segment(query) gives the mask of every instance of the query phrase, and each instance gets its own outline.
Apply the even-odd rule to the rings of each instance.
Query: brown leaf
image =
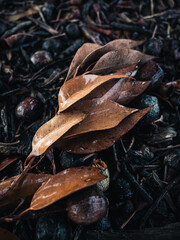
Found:
[[[86,43],[84,44],[79,48],[74,57],[69,68],[68,74],[67,75],[66,80],[68,80],[72,78],[73,78],[74,74],[76,69],[79,65],[84,59],[87,56],[93,51],[100,47],[100,45],[92,43]]]
[[[137,81],[130,79],[127,78],[120,80],[109,89],[109,91],[107,91],[101,99],[104,100],[108,99],[116,102],[120,104],[121,104],[125,105],[129,103],[135,98],[144,92],[149,85],[150,83],[150,81],[143,82],[139,81]]]
[[[64,138],[68,138],[77,135],[93,131],[102,130],[112,128],[116,126],[125,118],[129,115],[136,111],[137,111],[137,109],[125,107],[114,102],[109,100],[102,101],[101,99],[94,99],[92,100],[81,101],[75,105],[75,109],[81,110],[83,112],[88,113],[87,117],[81,122],[68,131],[63,137]]]
[[[9,210],[16,206],[20,203],[22,199],[27,200],[25,199],[30,199],[43,182],[47,181],[52,175],[46,174],[36,174],[28,173],[18,185],[16,185],[15,189],[11,190],[9,190],[6,196],[6,197],[1,200],[0,201],[0,206],[1,212],[7,209],[8,210]],[[19,177],[19,174],[18,176],[12,177],[0,183],[0,196],[2,196],[7,190],[11,185],[11,184],[15,179]]]
[[[45,183],[40,187],[34,195],[29,209],[27,210],[38,210],[50,205],[51,204],[69,195],[70,194],[75,192],[79,190],[93,185],[102,180],[106,178],[103,174],[101,174],[100,170],[92,167],[87,167],[86,166],[82,167],[70,168],[58,173],[58,174],[54,175]]]
[[[114,78],[119,78],[126,77],[126,75],[114,73],[109,75],[101,76],[90,74],[84,74],[77,77],[73,78],[68,81],[64,83],[59,92],[58,98],[59,108],[59,112],[62,112],[73,104],[87,95],[93,90],[100,85]]]
[[[102,100],[106,100],[108,99],[123,105],[125,105],[129,103],[135,98],[144,92],[149,85],[150,83],[150,81],[142,82],[143,81],[138,81],[131,79],[127,78],[123,78],[119,80],[115,79],[113,79],[101,85],[94,90],[88,95],[83,99],[85,100],[97,98],[101,98]]]
[[[105,54],[111,51],[119,50],[121,49],[132,48],[137,46],[143,43],[145,41],[135,41],[127,39],[116,39],[97,49],[93,51],[85,58],[84,59],[81,64],[80,64],[78,68],[78,72],[81,74],[85,69],[93,63],[94,63]]]
[[[132,114],[126,118],[117,126],[111,129],[106,130],[87,133],[75,138],[64,140],[66,139],[61,139],[54,144],[54,145],[59,147],[65,151],[77,154],[85,154],[97,152],[105,149],[109,147],[122,136],[125,134],[134,127],[137,123],[152,107],[152,106],[139,111]]]
[[[84,119],[85,115],[85,114],[80,112],[74,111],[70,112],[68,112],[57,114],[51,119],[39,128],[34,137],[32,143],[32,151],[28,157],[29,158],[32,156],[38,156],[42,154],[59,138],[73,126],[80,122]]]
[[[134,50],[126,48],[124,49],[122,49],[114,51],[110,51],[103,55],[96,63],[92,70],[92,72],[98,72],[98,74],[104,74],[104,69],[106,69],[106,74],[116,71],[119,69],[127,67],[132,65],[133,64],[137,64],[138,62],[143,63],[154,58],[153,56],[147,55],[135,50]]]
[[[6,229],[0,227],[0,239],[3,240],[20,240],[16,235],[10,232]]]

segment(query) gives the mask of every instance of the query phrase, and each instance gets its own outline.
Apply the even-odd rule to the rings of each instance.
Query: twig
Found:
[[[174,180],[170,182],[168,186],[166,187],[162,193],[157,199],[154,203],[149,209],[146,213],[144,217],[143,216],[142,220],[141,228],[144,228],[146,223],[146,222],[150,216],[158,206],[161,201],[165,196],[168,192],[169,191],[180,181],[180,175],[178,176],[177,176]]]

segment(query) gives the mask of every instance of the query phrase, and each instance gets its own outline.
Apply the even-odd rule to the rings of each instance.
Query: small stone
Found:
[[[162,40],[155,38],[151,38],[146,45],[146,53],[154,56],[159,56],[162,50],[163,44]]]
[[[33,64],[35,65],[39,64],[40,65],[44,65],[52,61],[52,59],[53,61],[52,56],[50,52],[44,50],[40,50],[40,51],[35,52],[31,57],[30,59]]]
[[[134,107],[139,109],[143,109],[151,106],[154,105],[152,109],[140,120],[141,124],[148,124],[153,122],[158,119],[160,114],[160,110],[158,101],[157,97],[145,94],[143,94],[137,98],[134,101],[131,105],[131,107]]]
[[[70,24],[66,25],[65,30],[67,34],[67,36],[71,39],[75,39],[79,37],[80,35],[80,33],[78,25],[75,23],[68,23]]]
[[[51,4],[46,3],[42,8],[42,12],[44,16],[46,19],[47,20],[49,21],[55,18],[54,13],[55,9],[55,5],[50,3]]]
[[[59,40],[54,39],[50,39],[45,41],[44,41],[42,45],[42,49],[49,51],[55,56],[57,56],[60,51],[62,50],[63,46],[62,42]]]

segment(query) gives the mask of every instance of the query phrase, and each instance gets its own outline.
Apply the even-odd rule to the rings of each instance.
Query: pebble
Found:
[[[54,39],[51,39],[44,41],[42,45],[42,49],[45,50],[49,51],[55,56],[57,56],[61,50],[62,50],[63,46],[62,42],[59,40]]]
[[[152,38],[147,42],[146,47],[146,53],[154,56],[160,56],[160,54],[162,50],[163,44],[162,40],[156,38]]]
[[[80,35],[80,33],[78,25],[75,23],[68,23],[70,24],[66,25],[65,30],[67,34],[67,36],[71,39],[77,39]]]
[[[53,19],[55,19],[54,13],[55,9],[55,5],[51,3],[48,4],[47,2],[42,8],[42,12],[46,20],[49,21]]]
[[[153,105],[155,106],[140,120],[141,124],[148,124],[153,122],[158,119],[160,114],[160,110],[158,101],[157,97],[145,94],[142,94],[142,95],[135,99],[131,106],[139,109],[143,109]]]

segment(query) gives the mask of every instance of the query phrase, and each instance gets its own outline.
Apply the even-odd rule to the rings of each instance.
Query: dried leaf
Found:
[[[144,92],[149,85],[150,83],[150,81],[144,82],[139,81],[135,81],[131,79],[126,79],[128,78],[120,80],[109,89],[109,91],[107,91],[101,99],[104,100],[108,99],[116,102],[120,104],[121,104],[125,105],[129,103],[135,98]]]
[[[0,239],[3,240],[20,240],[16,235],[10,232],[6,229],[0,227]]]
[[[111,51],[119,50],[121,49],[132,48],[137,46],[143,43],[145,41],[135,41],[127,39],[117,39],[113,41],[112,41],[101,47],[97,49],[92,52],[85,58],[84,59],[81,64],[80,64],[78,68],[78,72],[81,74],[85,69],[93,63],[94,63],[105,54]]]
[[[67,80],[71,79],[74,75],[76,69],[86,56],[90,54],[93,51],[100,47],[100,45],[92,43],[86,43],[84,44],[79,48],[74,57],[69,68],[69,69],[66,79]]]
[[[107,70],[106,74],[116,71],[119,69],[127,67],[133,64],[137,64],[138,62],[143,63],[154,58],[153,56],[147,55],[135,50],[134,50],[126,48],[124,49],[117,50],[115,51],[110,51],[102,56],[96,63],[92,70],[92,72],[95,71],[97,72],[98,70],[98,74],[103,74],[105,70],[101,71],[101,69],[105,69]]]
[[[75,138],[64,140],[66,139],[61,139],[54,144],[54,145],[59,147],[65,151],[77,154],[85,154],[97,152],[105,149],[109,147],[122,136],[125,134],[134,127],[137,123],[152,107],[152,106],[139,111],[132,114],[126,118],[117,126],[111,129],[106,130],[87,133]]]
[[[75,109],[81,110],[83,112],[88,113],[87,117],[81,122],[68,131],[63,137],[64,138],[68,138],[77,135],[93,131],[102,130],[112,128],[116,126],[125,118],[129,115],[136,111],[137,111],[137,109],[125,107],[109,100],[102,101],[101,99],[92,99],[94,100],[90,100],[82,101],[80,102],[75,105]]]
[[[34,137],[32,143],[32,151],[28,157],[29,158],[32,156],[38,156],[42,154],[57,140],[66,132],[73,126],[80,122],[84,119],[85,115],[85,114],[80,112],[74,111],[70,112],[68,112],[57,114],[51,119],[39,128]]]
[[[103,174],[101,174],[100,170],[92,167],[87,167],[83,166],[83,167],[70,168],[58,173],[58,174],[54,175],[45,183],[40,187],[34,195],[29,209],[27,210],[38,210],[50,205],[51,204],[79,190],[93,185],[102,180],[106,178]]]
[[[84,74],[77,77],[73,78],[68,81],[64,83],[59,92],[58,98],[59,108],[59,112],[62,112],[73,104],[87,95],[93,90],[100,85],[114,78],[119,78],[126,77],[126,75],[119,74],[115,73],[112,74],[103,76],[101,76],[90,74]]]
[[[8,210],[12,209],[10,208],[16,206],[20,203],[22,199],[27,200],[25,199],[30,199],[43,182],[47,181],[52,175],[46,174],[36,174],[28,173],[18,185],[16,185],[15,189],[11,190],[9,190],[6,196],[6,197],[1,200],[0,201],[0,206],[1,212],[7,209]],[[3,195],[11,185],[11,184],[15,179],[19,177],[19,175],[14,177],[13,177],[1,182],[0,185],[0,196],[4,196]]]

